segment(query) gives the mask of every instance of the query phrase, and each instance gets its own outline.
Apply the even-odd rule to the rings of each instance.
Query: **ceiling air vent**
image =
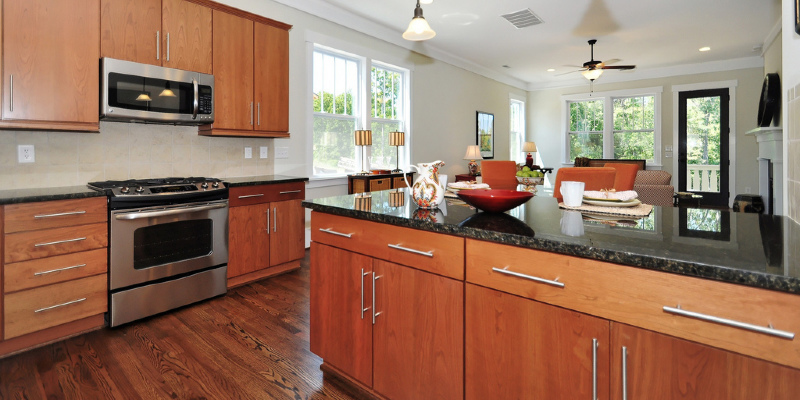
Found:
[[[502,17],[508,21],[518,29],[540,24],[544,22],[540,17],[536,15],[529,9],[522,10],[512,13],[502,15]]]

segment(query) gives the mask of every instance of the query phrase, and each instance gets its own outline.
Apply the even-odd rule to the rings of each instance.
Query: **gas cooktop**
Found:
[[[219,179],[200,177],[172,177],[168,178],[146,179],[138,179],[114,181],[89,182],[88,187],[95,190],[103,192],[109,197],[109,204],[113,207],[119,203],[123,203],[129,206],[138,206],[158,204],[171,204],[192,201],[201,201],[227,198],[228,192],[227,185]]]

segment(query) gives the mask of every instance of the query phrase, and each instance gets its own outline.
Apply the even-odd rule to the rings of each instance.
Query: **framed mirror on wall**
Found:
[[[477,110],[476,127],[476,143],[480,148],[481,155],[483,159],[494,159],[494,114],[478,111]]]

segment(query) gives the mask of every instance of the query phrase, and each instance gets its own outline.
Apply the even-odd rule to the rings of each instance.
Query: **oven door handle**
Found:
[[[134,220],[139,219],[173,215],[198,212],[227,207],[227,204],[213,204],[201,206],[154,211],[140,212],[134,212],[115,215],[115,219],[120,220]]]

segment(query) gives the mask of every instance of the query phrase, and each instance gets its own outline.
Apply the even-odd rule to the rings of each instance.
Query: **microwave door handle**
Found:
[[[199,106],[199,100],[198,102],[199,92],[198,83],[196,79],[192,79],[194,93],[193,94],[193,111],[192,120],[197,119],[198,110]]]

